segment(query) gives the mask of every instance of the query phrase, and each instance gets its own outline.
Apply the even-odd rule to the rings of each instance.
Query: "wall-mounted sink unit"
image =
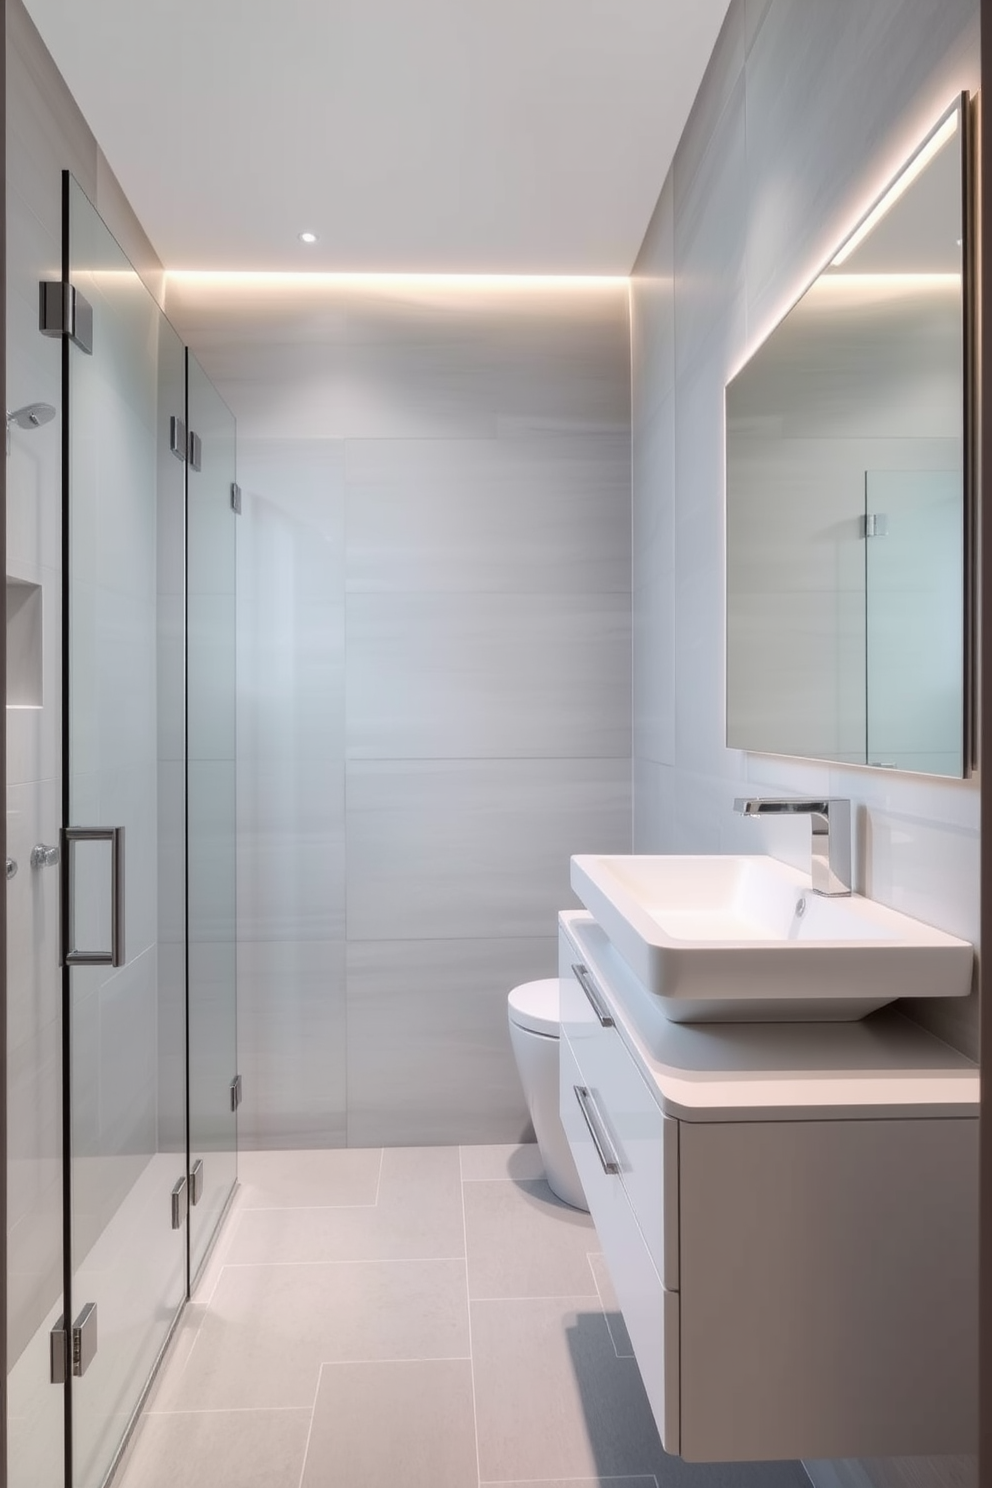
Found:
[[[662,1000],[646,990],[591,915],[573,910],[560,915],[560,1114],[665,1449],[690,1461],[934,1456],[974,1452],[978,1426],[978,1070],[966,1059],[892,1008],[864,1021],[680,1024],[648,1011]]]
[[[845,1021],[859,1018],[900,997],[964,996],[971,990],[973,945],[859,895],[834,898],[813,894],[808,875],[766,856],[578,856],[571,859],[571,886],[644,987],[657,997],[657,1014],[675,1022]]]

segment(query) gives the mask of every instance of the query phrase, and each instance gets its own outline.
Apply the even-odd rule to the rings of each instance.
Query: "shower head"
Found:
[[[6,415],[7,427],[15,423],[21,428],[30,430],[48,423],[55,417],[56,409],[47,403],[38,402],[27,405],[12,412],[8,411]]]
[[[6,413],[6,454],[10,454],[11,445],[10,432],[12,423],[23,429],[30,430],[43,426],[55,417],[56,411],[53,406],[42,402],[36,402]]]

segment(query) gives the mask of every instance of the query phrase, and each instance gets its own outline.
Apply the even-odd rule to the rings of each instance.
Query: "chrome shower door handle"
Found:
[[[125,965],[125,914],[124,827],[63,827],[61,831],[61,869],[62,873],[61,938],[62,949],[61,962],[63,966],[105,966],[119,967]],[[72,849],[76,843],[107,841],[111,846],[111,943],[109,951],[90,951],[76,947],[74,917],[75,889],[75,855]]]

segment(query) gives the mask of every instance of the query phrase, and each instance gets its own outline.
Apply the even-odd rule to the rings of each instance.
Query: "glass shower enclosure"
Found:
[[[137,1411],[236,1184],[237,1118],[234,832],[234,420],[78,184],[64,175],[62,282],[42,287],[42,330],[61,337],[63,407],[61,700],[62,742],[61,924],[62,1002],[62,1290],[39,1312],[38,1342],[16,1359],[18,1413],[10,1422],[9,1481],[13,1488],[101,1488],[116,1465]],[[57,1421],[64,1450],[39,1455],[34,1437],[42,1421],[49,1437]]]

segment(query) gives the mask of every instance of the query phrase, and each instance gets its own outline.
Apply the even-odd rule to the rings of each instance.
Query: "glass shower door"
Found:
[[[187,619],[189,970],[188,974],[190,1218],[190,1277],[195,1281],[237,1179],[236,938],[235,801],[235,537],[237,524],[231,496],[235,475],[235,419],[192,355],[187,353],[187,402],[190,437],[187,522]]]
[[[91,351],[67,337],[62,344],[68,447],[66,502],[67,721],[63,871],[68,1047],[69,1252],[67,1314],[76,1335],[77,1360],[70,1363],[73,1488],[100,1488],[111,1469],[140,1396],[184,1299],[186,1282],[184,987],[184,876],[181,811],[184,689],[182,607],[184,516],[183,346],[77,183],[65,178],[68,281],[92,309]]]

